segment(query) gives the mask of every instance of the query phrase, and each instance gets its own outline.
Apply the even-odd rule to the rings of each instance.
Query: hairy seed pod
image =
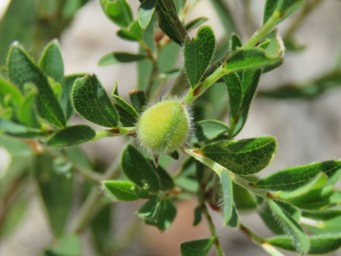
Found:
[[[191,123],[190,113],[186,106],[178,100],[165,100],[154,105],[146,109],[142,114],[137,124],[137,137],[139,142],[145,149],[154,154],[166,153],[171,152],[181,147],[186,141],[189,135]]]

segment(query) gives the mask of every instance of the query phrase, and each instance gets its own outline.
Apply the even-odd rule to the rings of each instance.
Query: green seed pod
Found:
[[[146,109],[142,114],[137,124],[137,137],[140,144],[147,150],[154,154],[167,153],[174,151],[183,145],[186,141],[189,135],[190,129],[190,114],[186,106],[178,100],[167,100],[158,103]]]

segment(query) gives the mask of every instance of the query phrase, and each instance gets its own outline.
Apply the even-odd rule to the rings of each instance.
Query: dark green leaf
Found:
[[[258,48],[250,48],[248,49],[244,49],[237,51],[230,57],[226,63],[225,68],[230,72],[243,69],[257,69],[261,68],[266,69],[267,67],[280,64],[282,60],[281,57],[275,57],[268,55],[266,51],[264,49]]]
[[[279,23],[290,15],[302,5],[304,4],[305,0],[267,0],[266,3],[264,12],[263,23],[266,23],[271,18],[275,18],[276,22],[275,24]]]
[[[233,188],[232,181],[229,175],[226,171],[222,171],[220,179],[223,192],[222,197],[223,195],[223,219],[224,217],[223,224],[226,225],[227,225],[230,220],[232,216],[234,202],[233,193]]]
[[[185,29],[188,31],[189,31],[198,27],[199,27],[209,19],[205,17],[200,17],[198,18],[197,18],[191,21],[185,25]]]
[[[103,181],[102,185],[107,195],[116,199],[123,201],[134,201],[140,198],[135,194],[135,185],[132,183],[128,181],[116,180],[106,180],[108,181]]]
[[[145,159],[143,155],[135,148],[131,145],[128,145],[124,150],[122,156],[121,163],[122,169],[125,175],[132,181],[137,185],[144,188],[146,182],[151,191],[156,192],[160,189],[160,182],[154,168],[147,159]]]
[[[128,28],[123,28],[117,31],[117,36],[118,36],[123,39],[130,41],[134,41],[136,42],[143,38],[143,30],[140,25],[138,21],[134,21],[134,22],[130,24]]]
[[[123,52],[114,52],[105,55],[99,60],[98,65],[101,66],[111,65],[116,64],[134,62],[139,61],[144,59],[147,57],[144,55],[135,54]]]
[[[303,221],[303,223],[308,230],[316,234],[339,234],[339,233],[341,229],[341,211],[337,209],[332,210],[316,211],[303,212],[303,217],[308,221]]]
[[[74,85],[72,92],[73,104],[77,112],[86,119],[92,122],[100,125],[106,127],[116,127],[118,123],[119,119],[117,112],[114,107],[106,92],[100,82],[95,75],[88,75],[83,78],[77,79]]]
[[[208,238],[210,239],[205,239],[189,241],[181,244],[181,255],[184,256],[207,256],[216,238]]]
[[[52,78],[57,82],[62,85],[63,85],[64,81],[64,65],[62,56],[60,48],[58,42],[54,40],[48,44],[44,50],[39,62],[39,66],[47,76]]]
[[[262,201],[262,203],[257,207],[259,215],[260,216],[264,223],[273,233],[278,234],[285,234],[285,232],[283,231],[281,223],[275,218],[269,206],[266,202],[267,201]]]
[[[160,166],[158,166],[156,170],[156,172],[159,178],[160,182],[160,190],[172,190],[170,189],[174,188],[174,183],[172,178],[165,169]]]
[[[237,117],[240,110],[241,105],[243,97],[243,93],[242,82],[239,75],[235,72],[231,72],[223,78],[225,78],[225,83],[226,83],[229,95],[229,108],[231,117],[233,118]]]
[[[145,203],[139,210],[138,212],[138,216],[144,220],[146,224],[155,226],[161,231],[163,231],[167,229],[172,223],[175,218],[176,214],[176,209],[172,202],[171,201],[166,199],[162,199],[161,200],[159,196],[153,196],[150,200]]]
[[[238,48],[242,47],[242,42],[240,38],[237,34],[233,33],[232,33],[229,39],[228,46],[229,51],[232,53],[233,53],[238,50]]]
[[[310,243],[309,254],[318,254],[318,255],[322,254],[326,254],[338,249],[341,245],[341,236],[339,235],[325,234],[327,235],[323,235],[311,236],[310,239]],[[294,251],[295,249],[292,244],[293,244],[293,239],[289,236],[277,236],[279,237],[274,237],[267,240],[267,243],[286,250]]]
[[[341,167],[341,161],[328,161],[295,167],[290,168],[279,171],[260,180],[255,184],[260,188],[277,191],[278,190],[287,191],[291,191],[296,189],[304,185],[313,179],[318,173],[323,173],[330,177],[339,171]]]
[[[16,44],[11,47],[9,54],[7,65],[8,65],[9,75],[12,82],[18,86],[21,91],[24,91],[25,84],[30,83],[34,84],[38,88],[39,94],[37,100],[37,108],[40,116],[48,122],[58,127],[64,127],[66,122],[64,115],[60,106],[49,84],[47,79],[22,48]]]
[[[282,227],[284,231],[292,236],[293,240],[293,244],[296,249],[298,252],[303,254],[308,253],[310,245],[309,237],[304,233],[302,229],[296,221],[284,210],[275,202],[271,200],[269,200],[269,205],[275,218],[280,222]]]
[[[72,205],[73,185],[73,178],[67,177],[58,173],[54,169],[53,161],[52,157],[46,154],[41,154],[36,157],[34,171],[35,177],[37,182],[38,188],[47,216],[51,229],[51,230],[56,237],[60,237],[64,232],[66,224],[68,220],[69,214],[71,210]]]
[[[201,150],[204,155],[209,158],[223,166],[229,170],[235,173],[242,175],[247,175],[259,172],[263,169],[269,164],[273,157],[276,150],[276,140],[272,137],[267,137],[262,137],[239,140],[232,140],[220,141],[209,144],[203,147]]]
[[[234,183],[233,186],[234,203],[236,208],[239,210],[251,210],[255,208],[256,208],[256,200],[254,196],[247,190],[240,186]]]
[[[188,37],[187,33],[180,20],[177,14],[177,12],[174,5],[173,0],[163,0],[161,1],[157,1],[157,6],[156,10],[159,18],[159,25],[163,32],[168,36],[174,41],[181,46]]]
[[[213,120],[204,120],[196,122],[195,125],[194,132],[195,130],[195,136],[192,140],[196,142],[197,141],[203,141],[212,140],[218,137],[223,134],[228,132],[228,127],[223,122],[216,120],[211,119]]]
[[[192,87],[196,86],[200,81],[212,59],[214,53],[215,47],[215,38],[213,30],[208,26],[204,26],[199,29],[195,38],[191,40],[186,41],[184,50],[185,66],[186,73],[191,86]]]
[[[94,138],[96,134],[94,130],[88,126],[82,125],[77,125],[73,126],[70,126],[58,131],[57,131],[50,136],[47,141],[47,145],[57,147],[73,146],[79,144],[89,141]]]
[[[134,107],[132,106],[126,101],[121,97],[119,96],[117,88],[117,85],[115,85],[112,95],[115,100],[116,104],[116,109],[118,110],[120,118],[120,120],[124,127],[125,126],[134,126],[136,123],[138,116],[138,114]]]
[[[297,198],[302,196],[305,195],[313,190],[318,189],[324,186],[326,183],[328,179],[327,175],[323,173],[320,173],[317,175],[308,182],[302,186],[294,190],[288,191],[279,191],[275,193],[278,198],[282,200],[288,200]]]
[[[86,74],[71,74],[73,75],[69,75],[64,78],[64,84],[62,88],[61,98],[60,99],[60,103],[66,117],[66,120],[69,120],[72,115],[74,111],[72,105],[72,89],[74,84],[77,79],[86,76]]]
[[[117,25],[121,27],[128,27],[131,23],[133,19],[133,17],[131,9],[129,5],[126,1],[127,0],[117,0],[113,1],[109,0],[100,0],[100,3],[104,12],[108,18],[112,21]]]
[[[201,223],[202,217],[202,208],[203,207],[200,206],[196,207],[194,211],[194,215],[193,226],[195,226]]]
[[[138,113],[142,113],[144,111],[146,104],[146,100],[144,92],[140,90],[132,90],[134,91],[130,91],[129,94],[130,100],[133,106],[136,110]]]
[[[149,24],[154,13],[156,8],[157,0],[144,0],[140,6],[139,5],[137,16],[138,14],[138,21],[141,27],[141,28],[146,29]]]

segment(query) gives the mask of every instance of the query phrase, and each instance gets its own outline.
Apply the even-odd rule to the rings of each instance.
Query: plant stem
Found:
[[[210,230],[211,236],[215,238],[214,243],[215,248],[218,256],[223,256],[225,255],[220,244],[219,237],[216,231],[216,229],[211,216],[205,203],[203,203],[202,206],[203,212],[208,224]]]
[[[274,13],[267,22],[260,27],[248,41],[242,47],[243,49],[255,46],[258,42],[266,36],[272,31],[279,20],[279,16],[277,12],[274,12]]]
[[[91,220],[93,219],[96,214],[105,204],[103,200],[103,196],[100,192],[98,187],[93,187],[90,193],[86,199],[80,210],[78,215],[72,228],[72,233],[80,234]],[[103,176],[103,179],[112,179],[117,177],[119,173],[120,153],[108,168]]]
[[[189,89],[187,93],[184,97],[183,100],[185,104],[190,104],[200,96],[209,88],[222,77],[229,73],[225,68],[223,64],[222,66],[218,67],[214,72],[201,83],[194,87]]]

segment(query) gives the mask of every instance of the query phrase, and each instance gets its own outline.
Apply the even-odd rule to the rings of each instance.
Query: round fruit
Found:
[[[158,103],[146,109],[142,114],[137,124],[137,137],[140,144],[146,149],[152,153],[155,154],[172,152],[180,147],[184,144],[188,137],[190,129],[190,119],[189,112],[184,104],[177,100],[167,100]]]

